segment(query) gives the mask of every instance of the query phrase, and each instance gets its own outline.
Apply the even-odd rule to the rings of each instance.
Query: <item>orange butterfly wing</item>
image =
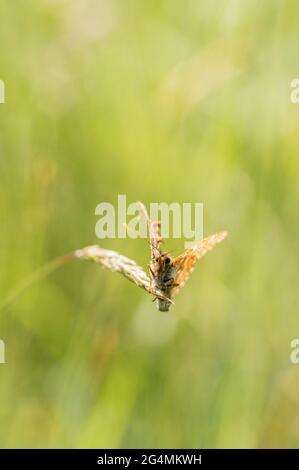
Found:
[[[194,246],[192,248],[188,249],[181,255],[173,259],[172,262],[173,266],[177,269],[176,275],[174,283],[175,285],[172,291],[172,295],[175,295],[178,291],[186,282],[189,278],[194,268],[195,263],[202,257],[210,250],[214,248],[217,244],[222,242],[227,236],[227,232],[223,231],[212,235],[200,241]]]

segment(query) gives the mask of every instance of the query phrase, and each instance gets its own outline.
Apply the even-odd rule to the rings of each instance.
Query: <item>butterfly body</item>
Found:
[[[171,257],[167,255],[162,254],[154,260],[154,264],[152,261],[150,270],[153,286],[159,290],[170,300],[158,299],[158,309],[161,311],[168,311],[172,303],[170,302],[172,295],[172,290],[175,284],[176,273],[176,269],[173,265]]]
[[[173,303],[172,299],[189,278],[197,261],[209,251],[226,238],[227,232],[225,231],[214,234],[200,241],[192,247],[179,256],[172,258],[167,254],[163,253],[160,248],[162,241],[160,234],[160,221],[151,221],[144,205],[139,202],[141,211],[146,219],[148,224],[151,255],[151,260],[149,265],[150,283],[151,287],[160,291],[167,299],[156,296],[155,300],[158,300],[158,309],[161,311],[168,311],[170,307]]]

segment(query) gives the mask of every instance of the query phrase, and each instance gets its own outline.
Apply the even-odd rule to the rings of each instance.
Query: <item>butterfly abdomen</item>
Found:
[[[157,279],[157,287],[163,292],[165,296],[171,299],[172,295],[172,289],[174,284],[176,272],[176,268],[169,264],[163,267],[158,274]],[[158,309],[161,311],[168,311],[171,305],[171,302],[162,299],[158,299]]]
[[[164,312],[169,311],[169,309],[171,305],[171,303],[169,301],[158,299],[158,305],[157,303],[159,311],[163,311]]]

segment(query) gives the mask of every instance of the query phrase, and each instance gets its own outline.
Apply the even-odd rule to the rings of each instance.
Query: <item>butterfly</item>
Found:
[[[91,260],[100,264],[112,271],[121,273],[128,279],[154,296],[154,301],[158,301],[158,309],[163,312],[168,311],[173,302],[174,297],[189,278],[197,261],[226,238],[228,232],[224,231],[209,236],[201,240],[191,248],[187,249],[179,256],[172,258],[169,254],[161,250],[162,238],[160,234],[160,221],[151,221],[144,205],[139,202],[140,212],[146,219],[149,233],[150,255],[150,261],[146,272],[132,260],[114,251],[101,248],[97,245],[86,247],[80,250],[76,250],[74,254],[76,258]]]

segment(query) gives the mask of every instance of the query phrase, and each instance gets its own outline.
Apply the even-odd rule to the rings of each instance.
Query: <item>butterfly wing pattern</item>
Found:
[[[186,283],[190,276],[192,272],[197,261],[201,258],[209,251],[213,249],[217,244],[222,242],[226,238],[227,234],[226,230],[218,233],[211,235],[204,239],[198,242],[195,246],[191,248],[186,250],[183,254],[177,257],[172,260],[173,265],[176,269],[176,274],[175,279],[174,286],[172,290],[172,296],[176,295],[180,288]]]
[[[141,214],[145,219],[147,223],[148,227],[151,256],[151,263],[154,263],[161,255],[160,244],[161,246],[162,239],[160,235],[160,222],[158,221],[151,221],[148,214],[147,210],[143,203],[139,201],[138,203],[140,212]]]

